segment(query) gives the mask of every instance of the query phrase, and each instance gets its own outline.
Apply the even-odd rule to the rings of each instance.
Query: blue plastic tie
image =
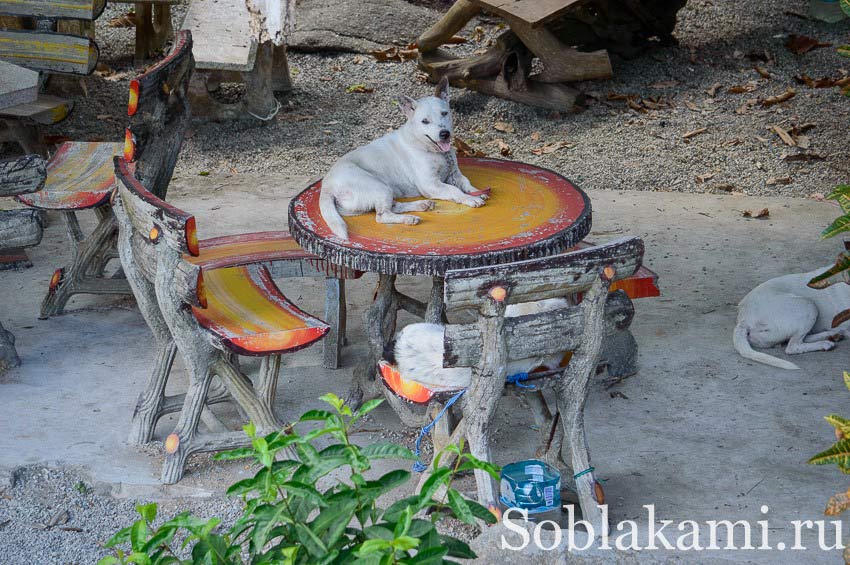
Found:
[[[591,473],[596,469],[592,466],[574,475],[574,479],[578,479],[580,477],[586,474]]]
[[[536,387],[533,385],[527,385],[522,382],[529,378],[529,373],[525,372],[521,372],[513,375],[508,376],[506,379],[506,384],[513,384],[518,387],[532,390],[536,390]]]
[[[432,422],[421,429],[415,444],[415,453],[417,460],[412,466],[413,471],[421,473],[427,469],[427,466],[421,462],[420,458],[421,446],[421,442],[424,436],[428,435],[436,424],[448,409],[465,393],[467,389],[463,389],[451,398],[437,415]]]

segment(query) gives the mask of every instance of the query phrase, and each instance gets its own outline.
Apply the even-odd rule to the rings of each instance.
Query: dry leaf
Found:
[[[716,83],[704,92],[709,95],[712,98],[716,96],[717,92],[721,87],[722,86],[720,83]]]
[[[472,39],[477,42],[478,42],[482,41],[485,35],[484,29],[480,26],[476,26],[474,29]]]
[[[458,137],[456,135],[453,139],[453,144],[455,148],[458,157],[485,157],[486,155],[484,152],[474,149],[468,144]]]
[[[744,210],[742,214],[745,218],[765,219],[769,218],[770,213],[768,208],[764,208],[754,214],[751,210]]]
[[[350,86],[346,88],[346,93],[370,93],[374,92],[374,89],[363,84],[356,84]]]
[[[731,139],[726,141],[722,143],[722,146],[727,147],[728,147],[740,145],[744,142],[741,139],[736,137],[736,138]]]
[[[498,149],[501,155],[507,157],[511,155],[512,151],[509,145],[500,139],[496,139],[495,142]]]
[[[685,133],[682,137],[686,140],[690,139],[694,137],[707,132],[707,128],[703,127]]]
[[[714,193],[719,191],[724,192],[732,192],[735,187],[733,184],[725,183],[720,184],[712,185],[711,189]]]
[[[362,64],[365,60],[364,56],[358,55],[353,58],[352,63],[356,65],[358,65]]]
[[[699,185],[700,184],[704,183],[709,180],[715,176],[715,173],[707,173],[705,174],[696,176],[696,181]]]
[[[462,44],[467,42],[467,39],[461,36],[455,35],[443,43],[446,44]]]
[[[834,495],[829,500],[826,508],[824,512],[825,516],[837,516],[844,512],[846,509],[850,508],[850,488],[848,491]]]
[[[685,104],[687,108],[695,112],[701,112],[700,108],[697,105],[690,101],[686,101]]]
[[[803,153],[791,154],[786,156],[782,159],[787,162],[808,162],[821,161],[826,159],[819,154],[806,152],[801,152]]]
[[[571,148],[575,146],[574,144],[562,141],[558,142],[547,144],[542,147],[530,150],[532,153],[539,156],[540,155],[549,154],[564,148]]]
[[[766,186],[781,185],[789,185],[792,181],[792,179],[789,175],[784,177],[777,177],[771,178],[766,181]]]
[[[514,126],[506,122],[499,121],[495,122],[493,127],[498,131],[506,133],[514,133],[515,131]]]
[[[759,66],[755,66],[754,69],[762,78],[767,79],[771,79],[772,77],[768,71],[764,68]]]
[[[825,43],[811,37],[792,34],[789,37],[786,47],[794,53],[800,55],[808,52],[816,48],[824,47],[828,47],[832,45],[831,43]]]
[[[764,99],[761,103],[762,106],[767,107],[781,103],[789,100],[796,95],[796,91],[792,88],[789,87],[784,93]]]
[[[756,81],[750,81],[743,85],[739,85],[730,87],[727,92],[731,94],[740,94],[745,93],[752,92],[758,89],[759,85]]]
[[[129,11],[128,13],[114,17],[107,23],[108,27],[118,28],[127,27],[135,27],[135,19],[136,15],[134,11]]]
[[[785,144],[789,146],[796,146],[796,142],[788,132],[779,126],[773,124],[769,129],[776,133]]]
[[[665,89],[672,88],[678,85],[678,81],[674,80],[668,80],[664,81],[661,81],[650,84],[648,88],[657,89]]]
[[[795,137],[796,145],[801,149],[809,149],[811,145],[809,136],[801,135]]]
[[[418,51],[411,43],[407,48],[391,47],[383,50],[371,51],[370,53],[374,58],[380,62],[401,62],[408,60],[416,59],[418,55]]]
[[[541,138],[541,134],[538,130],[530,134],[530,139],[533,141],[539,141]]]

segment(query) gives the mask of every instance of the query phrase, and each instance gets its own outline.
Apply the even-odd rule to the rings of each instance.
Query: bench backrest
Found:
[[[173,47],[168,55],[141,75],[131,81],[128,107],[129,125],[125,134],[124,159],[135,163],[135,176],[151,192],[161,198],[165,197],[191,116],[188,98],[189,83],[194,67],[191,32],[181,31],[176,33]]]
[[[643,240],[634,237],[551,257],[478,268],[448,271],[445,280],[444,298],[446,310],[473,309],[478,311],[479,321],[469,324],[447,324],[444,336],[444,367],[476,367],[488,357],[482,353],[489,348],[504,345],[507,359],[517,359],[577,350],[585,338],[587,318],[591,315],[605,316],[600,331],[606,332],[605,324],[618,327],[629,322],[633,313],[630,302],[622,293],[607,294],[611,282],[631,276],[640,268],[644,251]],[[506,305],[543,300],[552,298],[567,298],[568,306],[551,311],[504,319]],[[582,295],[595,292],[594,304],[578,303]],[[486,320],[498,318],[494,326]],[[590,307],[600,309],[594,313],[587,311]],[[495,344],[493,340],[504,340],[504,344]]]
[[[86,28],[85,22],[92,22],[102,14],[106,0],[30,0],[23,2],[0,0],[0,15],[12,17],[0,18],[0,59],[40,72],[64,73],[88,75],[95,69],[99,55],[99,49],[93,38],[83,35],[57,32],[57,20],[70,20],[79,22]]]

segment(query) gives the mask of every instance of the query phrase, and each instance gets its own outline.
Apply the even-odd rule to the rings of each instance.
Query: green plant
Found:
[[[77,492],[83,495],[87,494],[91,491],[91,487],[89,487],[84,481],[79,481],[73,485],[73,489]]]
[[[354,412],[332,393],[322,397],[334,410],[311,410],[302,415],[297,423],[318,422],[323,425],[302,434],[292,428],[259,437],[253,425],[244,427],[252,446],[219,454],[217,460],[253,459],[260,467],[254,476],[231,485],[227,494],[243,497],[244,514],[226,531],[218,518],[203,520],[184,512],[155,527],[156,504],[137,506],[141,519],[116,533],[105,545],[116,552],[99,560],[99,565],[134,563],[146,565],[185,564],[298,564],[302,563],[425,564],[448,563],[447,557],[470,559],[476,557],[467,544],[453,537],[437,533],[435,523],[448,515],[473,525],[477,519],[491,524],[497,520],[488,509],[464,497],[451,487],[458,473],[481,468],[496,477],[498,468],[464,453],[462,446],[453,445],[435,456],[433,472],[418,494],[406,497],[381,510],[376,499],[408,483],[412,473],[395,469],[372,481],[364,476],[376,459],[416,459],[410,450],[388,442],[359,447],[350,441],[351,426],[380,404],[381,400],[370,401]],[[190,557],[181,559],[171,545],[179,532],[189,533],[181,547],[190,547]],[[447,450],[458,456],[452,468],[439,467],[441,457]],[[319,451],[312,443],[321,436],[330,436],[333,442]],[[346,481],[328,475],[335,470],[348,470]],[[322,492],[316,486],[324,476],[331,485]],[[439,501],[432,499],[443,486],[447,494]],[[420,512],[428,513],[428,519],[417,518]],[[129,553],[118,548],[130,544]]]
[[[850,185],[844,184],[836,187],[826,198],[837,202],[842,209],[843,215],[835,219],[821,234],[821,239],[827,239],[846,232],[850,231]],[[845,283],[850,284],[850,250],[845,249],[838,257],[834,265],[828,270],[812,279],[809,283],[811,288],[821,289],[837,283]]]

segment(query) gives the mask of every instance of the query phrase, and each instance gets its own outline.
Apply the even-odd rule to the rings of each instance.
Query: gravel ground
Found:
[[[676,33],[679,47],[659,48],[632,61],[614,60],[614,80],[578,85],[589,96],[587,108],[577,114],[561,115],[461,90],[452,91],[457,135],[477,149],[498,157],[497,139],[510,146],[511,158],[559,170],[583,187],[621,189],[791,195],[804,196],[824,192],[850,177],[846,146],[850,101],[836,88],[813,89],[794,81],[797,75],[842,77],[848,73],[850,61],[837,55],[834,48],[819,48],[798,56],[784,47],[789,34],[803,34],[834,45],[848,43],[849,21],[831,25],[805,19],[807,0],[778,3],[770,1],[691,0],[681,12]],[[413,62],[381,64],[368,55],[292,53],[294,92],[279,96],[285,107],[271,123],[195,123],[181,153],[177,174],[263,172],[320,175],[342,154],[401,124],[402,118],[392,101],[397,94],[426,95],[431,89]],[[126,5],[111,6],[98,22],[103,64],[117,73],[109,77],[94,76],[87,81],[88,100],[79,100],[73,116],[49,132],[77,139],[121,139],[127,83],[133,72],[130,56],[134,30],[105,27],[111,17],[126,10]],[[786,129],[813,123],[800,144],[808,149],[787,146],[770,127],[776,125]],[[475,21],[460,34],[471,37],[472,25],[482,25],[486,39],[458,47],[462,52],[482,48],[498,30],[494,19]],[[765,108],[758,101],[784,92],[790,86],[798,92],[789,102]],[[784,158],[801,152],[814,153],[824,160],[788,162]],[[639,112],[612,95],[634,96],[633,102],[657,108]],[[346,87],[362,83],[375,91],[368,94],[346,94]],[[532,152],[555,142],[566,146],[541,156]],[[514,132],[496,131],[495,122],[509,123]],[[755,90],[735,95],[727,90],[741,85]],[[753,68],[758,64],[772,77],[764,80]],[[702,128],[706,131],[687,140],[682,135]],[[177,8],[174,21],[183,16]]]

